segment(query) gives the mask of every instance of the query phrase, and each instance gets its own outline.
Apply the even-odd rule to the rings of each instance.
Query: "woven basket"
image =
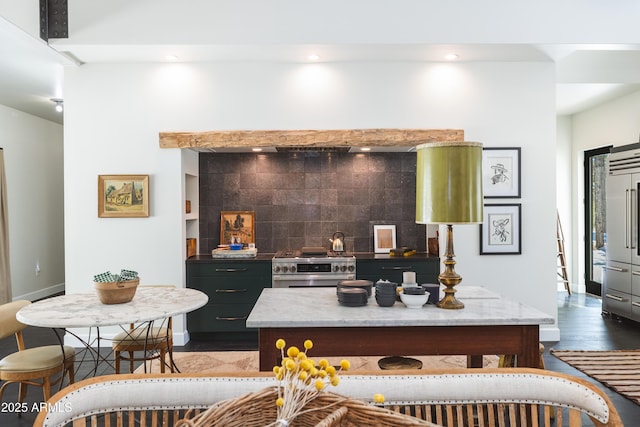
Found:
[[[141,279],[137,278],[135,279],[118,282],[94,282],[94,287],[100,300],[104,304],[118,304],[130,302],[134,296],[140,280]]]
[[[429,422],[368,404],[364,402],[332,393],[321,393],[304,407],[304,411],[288,423],[288,427],[354,427],[375,426],[388,427],[411,426],[437,426]],[[177,422],[174,427],[211,427],[215,426],[224,427],[250,427],[281,426],[277,422],[277,410],[275,402],[278,396],[277,389],[272,387],[234,399],[222,401],[212,406],[207,410],[195,416],[188,414],[184,419]]]

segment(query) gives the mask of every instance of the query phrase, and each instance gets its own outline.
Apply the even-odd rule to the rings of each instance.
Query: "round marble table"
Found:
[[[45,299],[29,304],[17,312],[16,317],[20,322],[32,326],[53,328],[63,346],[63,340],[58,331],[65,330],[84,344],[83,351],[91,355],[93,363],[92,375],[97,375],[99,364],[104,363],[114,366],[109,355],[102,354],[100,350],[101,342],[104,338],[100,336],[100,327],[119,326],[132,336],[150,336],[145,331],[150,331],[156,321],[162,323],[157,327],[163,327],[169,318],[195,310],[205,305],[208,301],[208,295],[195,289],[164,286],[142,285],[138,287],[132,302],[120,304],[102,304],[95,292],[69,294]],[[70,330],[72,328],[90,328],[86,339]],[[176,369],[171,352],[169,350],[170,364]],[[136,325],[134,329],[128,328],[131,324]],[[75,360],[85,360],[78,356]],[[96,334],[91,332],[95,328]]]
[[[35,302],[22,308],[15,316],[22,323],[33,326],[56,328],[98,327],[146,322],[170,317],[192,311],[205,305],[209,299],[206,294],[195,289],[145,285],[139,286],[132,301],[128,303],[107,305],[100,302],[95,292],[70,294],[49,298]]]

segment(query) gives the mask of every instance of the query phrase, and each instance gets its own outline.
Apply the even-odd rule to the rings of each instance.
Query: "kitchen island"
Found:
[[[481,287],[461,286],[457,296],[466,304],[462,310],[448,310],[426,305],[419,309],[408,309],[399,301],[393,307],[379,307],[371,295],[367,306],[351,307],[339,305],[335,288],[265,288],[247,319],[247,327],[259,328],[260,371],[268,371],[280,362],[280,351],[275,348],[275,341],[281,337],[290,345],[301,346],[306,338],[314,342],[314,354],[325,357],[344,356],[370,356],[467,355],[469,367],[481,367],[482,355],[515,354],[518,367],[539,367],[539,324],[554,324],[553,317],[536,309],[500,296]]]

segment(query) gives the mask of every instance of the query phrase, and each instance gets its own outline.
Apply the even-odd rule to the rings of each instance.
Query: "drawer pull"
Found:
[[[632,271],[632,275],[640,276],[640,271]]]
[[[247,292],[247,289],[216,289],[215,292],[218,293],[234,293],[243,292]]]
[[[632,305],[636,307],[640,307],[640,302],[632,302]]]
[[[413,270],[412,266],[403,267],[403,266],[385,267],[384,266],[380,268],[383,270],[409,270],[407,271]]]
[[[216,268],[215,271],[218,272],[244,272],[248,270],[247,268],[233,269],[235,268]]]
[[[619,302],[623,302],[625,300],[621,297],[609,294],[606,294],[606,297],[610,299],[612,299]]]
[[[608,266],[603,266],[604,269],[606,269],[617,272],[627,272],[628,270],[623,268]]]
[[[224,317],[216,316],[216,320],[227,321],[236,321],[245,320],[249,317],[248,316],[238,317]]]

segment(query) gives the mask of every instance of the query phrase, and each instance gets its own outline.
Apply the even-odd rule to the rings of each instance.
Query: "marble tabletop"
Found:
[[[506,298],[480,287],[467,286],[455,295],[466,305],[463,309],[455,310],[440,309],[433,305],[426,305],[418,309],[408,309],[400,301],[389,307],[378,307],[373,294],[365,307],[350,307],[339,305],[335,288],[265,288],[246,321],[246,326],[250,328],[315,327],[377,327],[422,326],[525,325],[554,324],[554,317],[537,309]]]
[[[99,327],[143,322],[166,318],[192,311],[205,305],[209,297],[204,293],[195,289],[160,286],[155,287],[147,285],[138,287],[133,299],[130,303],[106,305],[100,302],[95,292],[67,294],[38,301],[24,307],[16,313],[16,318],[22,323],[33,326],[57,328],[90,327]]]

